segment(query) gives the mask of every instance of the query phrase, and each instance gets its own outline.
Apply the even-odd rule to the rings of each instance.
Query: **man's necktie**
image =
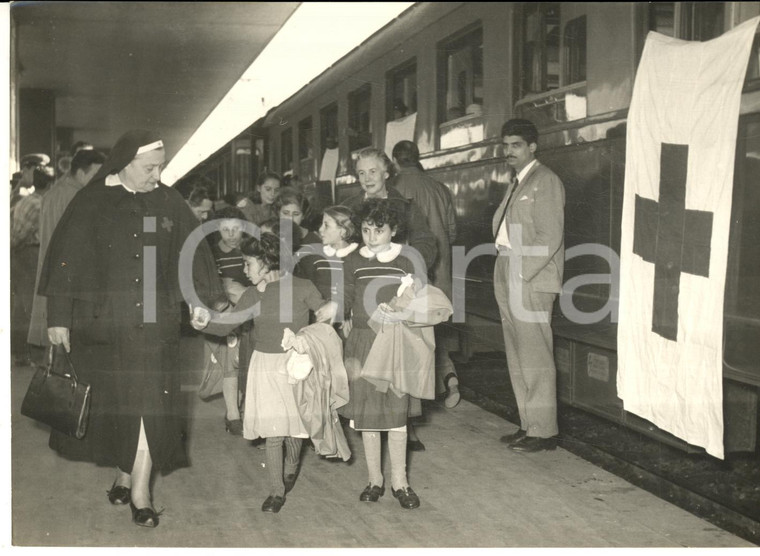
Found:
[[[499,230],[501,227],[501,225],[504,220],[506,216],[507,210],[509,207],[510,203],[519,184],[519,179],[515,178],[513,187],[510,193],[504,206],[503,211],[499,220],[499,223],[497,227],[497,235]]]

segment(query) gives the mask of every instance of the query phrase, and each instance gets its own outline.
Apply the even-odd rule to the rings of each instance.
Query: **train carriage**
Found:
[[[251,190],[251,176],[266,169],[297,177],[318,206],[338,202],[356,192],[359,186],[352,174],[352,153],[367,146],[383,147],[392,129],[411,123],[425,169],[453,192],[460,229],[457,243],[465,252],[492,241],[489,222],[505,191],[506,166],[499,134],[502,123],[511,117],[526,117],[537,123],[541,135],[538,157],[560,176],[566,187],[565,232],[566,251],[565,290],[555,309],[554,327],[559,399],[689,451],[694,448],[625,410],[616,394],[616,290],[613,282],[567,288],[574,278],[590,274],[612,275],[619,254],[626,144],[626,121],[636,70],[647,33],[652,30],[687,40],[708,40],[760,13],[760,2],[555,3],[517,2],[513,3],[417,3],[253,125],[180,182],[180,189],[201,181],[219,194]],[[756,451],[760,362],[760,189],[760,42],[756,35],[743,93],[737,146],[724,315],[724,403],[726,451]],[[471,261],[462,277],[465,288],[465,318],[453,324],[460,331],[460,351],[464,354],[504,349],[492,280],[493,256],[482,255]],[[599,313],[592,323],[581,325],[566,317],[570,306],[586,314]],[[579,254],[587,244],[597,245],[593,253]]]

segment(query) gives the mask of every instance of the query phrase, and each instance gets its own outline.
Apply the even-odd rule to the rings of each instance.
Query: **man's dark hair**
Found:
[[[54,179],[54,175],[50,172],[45,170],[46,169],[35,168],[33,172],[33,185],[37,193],[40,193],[45,190],[53,183]]]
[[[86,173],[92,165],[97,164],[102,165],[105,161],[106,157],[102,152],[94,150],[81,150],[75,154],[71,161],[70,172],[73,176],[78,170],[82,170]]]
[[[191,207],[199,207],[204,200],[208,199],[210,200],[208,192],[206,188],[201,186],[197,186],[192,189],[189,195],[187,200]]]
[[[395,145],[392,151],[392,156],[400,167],[417,167],[419,164],[419,151],[416,143],[406,140],[402,140]]]
[[[529,145],[533,143],[537,144],[539,135],[537,128],[530,120],[524,119],[511,119],[504,123],[501,130],[501,137],[514,136],[521,136]]]
[[[74,143],[71,147],[69,151],[70,155],[73,157],[79,152],[83,150],[93,150],[93,145],[88,142],[80,140]]]
[[[225,206],[220,209],[214,213],[214,220],[232,219],[236,219],[244,221],[246,220],[244,213],[238,208],[234,206]]]

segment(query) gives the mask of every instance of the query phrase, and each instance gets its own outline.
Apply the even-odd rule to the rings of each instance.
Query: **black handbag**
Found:
[[[48,367],[38,369],[33,377],[21,406],[21,414],[48,425],[55,429],[78,439],[84,438],[86,432],[91,396],[91,386],[79,381],[69,356],[63,346],[50,346]]]

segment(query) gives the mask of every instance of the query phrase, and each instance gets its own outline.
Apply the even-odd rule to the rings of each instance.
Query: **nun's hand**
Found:
[[[64,327],[48,327],[48,336],[49,340],[52,345],[63,345],[66,351],[66,352],[70,352],[70,333],[68,328]]]
[[[315,313],[315,315],[317,322],[333,322],[337,313],[338,304],[334,301],[329,301],[320,307]]]
[[[194,329],[198,330],[202,330],[206,328],[210,322],[211,316],[210,312],[206,309],[202,307],[194,307],[192,310],[192,314],[191,325]]]

